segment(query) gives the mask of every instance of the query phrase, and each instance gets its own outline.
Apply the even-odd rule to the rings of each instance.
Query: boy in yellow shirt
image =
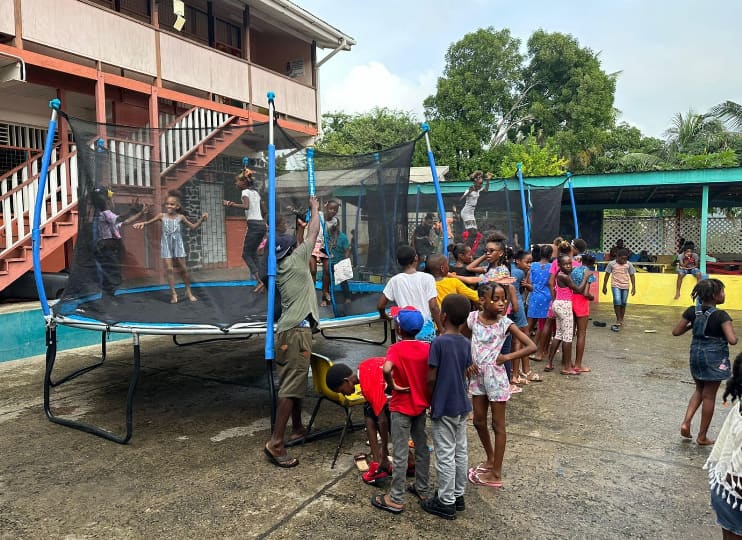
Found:
[[[449,277],[449,263],[447,257],[441,254],[435,254],[428,257],[427,264],[428,269],[435,279],[436,283],[437,299],[439,306],[447,295],[452,294],[461,294],[470,300],[475,306],[479,306],[479,298],[477,292],[466,285],[456,277]]]

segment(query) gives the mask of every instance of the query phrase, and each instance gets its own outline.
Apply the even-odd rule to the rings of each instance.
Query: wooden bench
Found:
[[[658,268],[660,272],[672,272],[675,260],[675,257],[671,255],[658,255],[655,262],[642,262],[638,261],[630,263],[637,269]],[[597,267],[599,271],[604,271],[609,261],[597,261]]]
[[[633,262],[632,264],[639,270],[645,269],[645,267],[655,268],[659,268],[660,272],[665,273],[663,272],[672,271],[672,263],[658,262]]]

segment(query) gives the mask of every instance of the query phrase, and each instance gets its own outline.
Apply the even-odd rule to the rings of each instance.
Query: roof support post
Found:
[[[707,249],[707,245],[709,193],[709,185],[705,183],[702,187],[702,196],[700,218],[700,270],[702,275],[706,275]]]

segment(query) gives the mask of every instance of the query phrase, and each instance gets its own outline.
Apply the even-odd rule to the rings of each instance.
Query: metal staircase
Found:
[[[200,108],[192,108],[174,120],[160,135],[157,148],[142,135],[142,142],[110,140],[106,144],[110,155],[111,178],[117,179],[112,187],[153,188],[159,184],[164,193],[180,187],[239,138],[249,124],[246,119]],[[0,292],[26,272],[33,269],[31,232],[42,154],[35,151],[29,160],[0,176]],[[56,144],[52,151],[44,205],[41,210],[41,259],[73,240],[77,232],[77,154],[74,145],[70,145],[70,152],[65,156],[60,155],[60,145]],[[153,172],[149,162],[159,155],[161,163],[160,181],[152,182]]]

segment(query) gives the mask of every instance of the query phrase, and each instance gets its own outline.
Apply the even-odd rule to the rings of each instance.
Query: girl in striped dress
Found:
[[[178,296],[175,287],[174,268],[176,266],[184,284],[186,297],[191,303],[197,300],[191,290],[191,279],[186,264],[185,258],[186,254],[181,229],[181,222],[193,230],[197,229],[209,216],[205,213],[194,223],[190,222],[184,215],[180,213],[181,209],[180,197],[172,192],[167,198],[165,204],[166,213],[161,213],[147,221],[136,223],[132,226],[137,229],[141,229],[146,225],[162,221],[161,254],[167,273],[167,277],[171,295],[170,303],[175,305],[178,301]]]

